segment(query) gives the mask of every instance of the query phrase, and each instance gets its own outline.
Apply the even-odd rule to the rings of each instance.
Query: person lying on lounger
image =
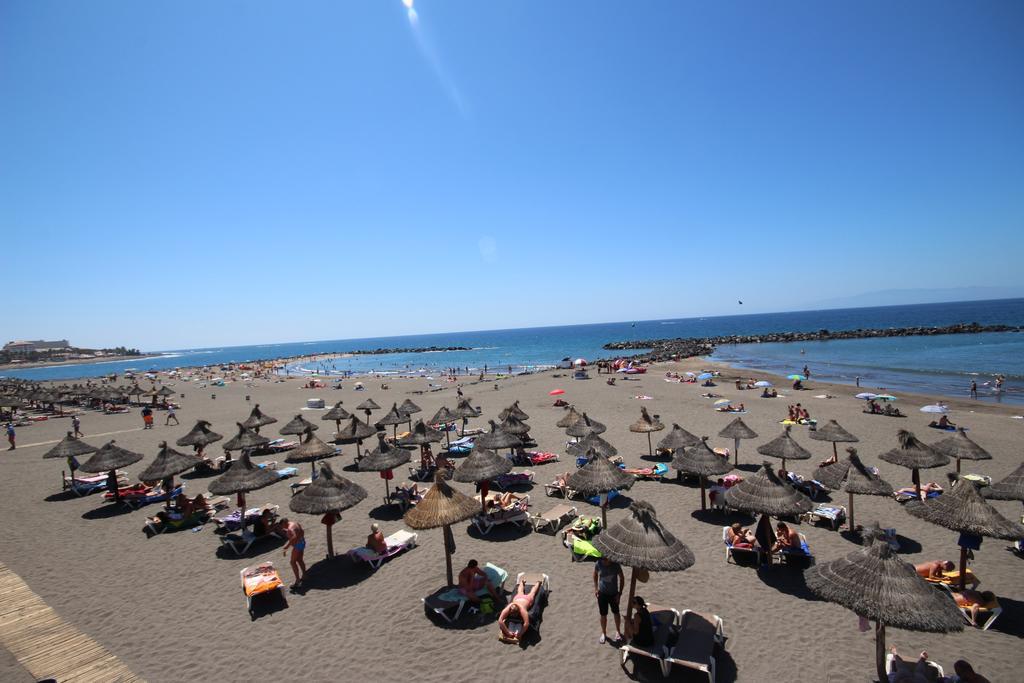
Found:
[[[529,592],[525,590],[525,580],[521,580],[517,585],[515,593],[510,602],[500,613],[498,619],[499,628],[506,639],[515,641],[525,634],[530,625],[529,612],[535,602],[541,586],[541,582],[537,581]],[[510,630],[507,625],[510,618],[514,618],[521,622],[523,626],[518,635]]]
[[[486,507],[488,511],[499,510],[507,510],[512,508],[517,502],[523,499],[512,492],[506,492],[487,500]]]
[[[728,528],[727,537],[730,545],[736,548],[752,548],[756,542],[755,536],[749,529],[743,528],[739,522],[735,522]]]
[[[945,572],[953,571],[955,567],[954,562],[947,560],[937,560],[915,565],[915,570],[920,577],[928,579],[942,579]]]
[[[174,502],[174,506],[182,516],[187,517],[196,512],[203,512],[207,510],[207,502],[201,493],[194,498],[190,498],[183,493],[179,493]]]
[[[936,492],[942,492],[943,488],[941,485],[935,482],[929,482],[921,485],[920,494],[921,499],[923,500],[927,499],[929,493]],[[913,486],[907,486],[896,490],[895,494],[898,496],[913,496],[917,495],[916,488]]]
[[[967,611],[970,620],[972,625],[977,626],[977,616],[980,609],[992,604],[996,601],[996,597],[994,593],[990,591],[979,592],[972,589],[966,589],[961,592],[953,592],[952,594],[958,606]]]

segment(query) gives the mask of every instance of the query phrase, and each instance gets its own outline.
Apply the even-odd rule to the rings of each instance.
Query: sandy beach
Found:
[[[104,503],[100,495],[70,497],[59,492],[63,461],[40,458],[71,427],[68,418],[54,418],[18,429],[18,449],[0,454],[0,494],[9,523],[0,538],[0,559],[65,620],[97,640],[145,680],[372,680],[389,681],[621,679],[618,649],[601,643],[590,562],[573,563],[557,535],[495,531],[485,537],[456,526],[456,571],[472,558],[502,566],[514,577],[520,571],[548,573],[552,590],[537,644],[525,648],[499,643],[494,620],[465,619],[455,628],[438,626],[424,614],[421,599],[445,583],[441,530],[419,531],[419,546],[372,572],[342,556],[326,562],[325,534],[318,518],[284,512],[307,529],[308,590],[287,596],[287,606],[250,619],[239,583],[239,569],[271,559],[290,583],[292,577],[278,541],[243,559],[222,554],[212,523],[195,533],[185,531],[146,538],[142,524],[157,506],[130,513]],[[859,632],[857,617],[842,607],[818,600],[808,591],[798,570],[783,566],[760,570],[725,563],[721,527],[733,517],[701,511],[697,487],[677,484],[673,473],[663,482],[641,481],[611,505],[609,524],[625,516],[630,499],[650,501],[664,525],[693,550],[697,564],[681,574],[653,574],[637,593],[658,604],[717,614],[725,621],[726,648],[718,657],[718,681],[874,681],[872,632]],[[644,406],[670,427],[674,421],[715,446],[734,447],[716,434],[736,416],[716,412],[700,385],[665,382],[664,373],[713,367],[702,359],[652,365],[647,373],[609,386],[601,374],[581,382],[556,371],[464,386],[464,392],[484,413],[469,426],[481,426],[518,398],[541,450],[561,453],[561,463],[537,466],[530,507],[540,512],[562,501],[545,497],[542,484],[573,466],[549,391],[564,388],[564,399],[609,426],[603,437],[617,447],[629,467],[646,465],[647,437],[627,431]],[[454,407],[456,386],[425,394],[427,379],[389,379],[386,392],[377,380],[364,380],[367,391],[304,388],[297,378],[282,382],[235,383],[203,389],[167,382],[181,394],[180,426],[164,426],[162,411],[153,430],[144,432],[137,408],[119,416],[86,412],[81,419],[86,442],[98,447],[109,439],[146,457],[127,471],[133,476],[152,460],[160,440],[175,441],[201,417],[228,439],[256,402],[279,422],[262,430],[269,437],[297,413],[320,425],[318,436],[328,440],[334,425],[304,407],[307,398],[322,397],[328,406],[341,399],[349,410],[368,397],[385,407],[411,397],[427,418],[443,405]],[[908,428],[929,444],[949,435],[926,427],[930,417],[917,409],[939,397],[899,396],[906,420],[864,414],[855,387],[821,384],[811,379],[808,391],[794,392],[779,378],[780,398],[760,399],[757,391],[736,391],[726,378],[712,391],[748,408],[742,419],[760,435],[740,447],[741,474],[749,476],[763,460],[754,449],[781,433],[787,404],[800,401],[820,423],[834,418],[859,438],[858,453],[896,487],[910,484],[910,473],[877,457],[897,445],[897,429]],[[973,567],[988,590],[996,591],[1005,612],[987,633],[969,626],[961,633],[938,635],[889,630],[888,641],[909,657],[924,649],[950,673],[955,659],[965,658],[992,681],[1017,680],[1024,624],[1022,559],[1007,551],[1008,542],[986,539]],[[964,469],[1000,479],[1020,464],[1024,424],[1018,407],[949,399],[950,417],[994,456],[989,462],[965,462]],[[857,497],[857,521],[897,528],[907,562],[957,558],[956,534],[908,515],[892,498]],[[377,473],[353,470],[354,446],[346,446],[331,466],[369,491],[367,499],[346,513],[333,531],[336,552],[363,544],[371,522],[378,521],[386,534],[403,527],[398,508],[381,506],[385,486]],[[825,526],[799,525],[819,563],[839,557],[856,548],[853,541]],[[794,437],[816,457],[790,466],[807,477],[832,444],[810,440],[806,427],[794,427]],[[290,489],[284,481],[249,495],[249,504],[274,503],[287,512]],[[28,680],[25,670],[6,652],[0,652],[0,680]],[[993,502],[1006,517],[1020,519],[1020,502]],[[186,478],[188,494],[205,492],[212,478]],[[640,679],[661,680],[657,666],[641,663]],[[672,680],[702,680],[701,675],[675,667]],[[923,472],[922,479],[946,482],[943,469]],[[599,514],[599,508],[580,502],[581,514]],[[845,505],[846,494],[835,493],[832,500]],[[722,366],[725,377],[741,374]],[[471,485],[455,484],[471,496]]]

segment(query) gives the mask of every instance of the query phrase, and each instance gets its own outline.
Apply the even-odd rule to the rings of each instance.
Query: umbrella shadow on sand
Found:
[[[403,515],[403,511],[401,505],[391,504],[381,504],[369,511],[368,516],[374,520],[390,522],[396,521],[402,519]]]
[[[74,500],[82,497],[69,490],[65,490],[60,492],[51,494],[43,498],[44,502],[58,502]]]
[[[374,575],[375,571],[365,562],[354,563],[347,555],[337,555],[332,558],[324,558],[308,566],[302,587],[296,592],[304,594],[310,591],[339,589],[351,587],[360,583]]]
[[[697,509],[691,513],[691,517],[698,521],[720,527],[730,526],[737,521],[744,526],[752,525],[756,522],[756,518],[748,513],[732,510],[725,512],[714,509],[701,510]]]
[[[806,584],[803,571],[804,566],[771,565],[773,566],[760,566],[757,571],[760,578],[764,584],[782,593],[804,600],[818,602],[823,601],[812,593]]]
[[[134,512],[128,506],[121,503],[113,503],[111,502],[94,509],[87,511],[80,516],[84,519],[91,520],[108,519],[125,515]]]
[[[1019,638],[1024,638],[1024,602],[999,595],[998,599],[1003,612],[999,617],[991,626],[989,630],[996,631]]]
[[[525,523],[520,525],[508,523],[493,527],[487,534],[482,533],[475,524],[471,523],[466,529],[467,535],[474,539],[493,542],[503,542],[514,541],[522,538],[531,533],[532,529],[529,523]]]
[[[478,612],[472,613],[469,604],[465,607],[459,618],[452,622],[448,622],[444,618],[428,608],[424,608],[424,612],[428,620],[434,625],[449,630],[473,630],[488,627],[498,628],[494,625],[502,609],[507,605],[508,600],[507,591],[500,591],[498,600],[489,614]],[[444,586],[431,593],[428,598],[440,595],[448,591],[450,587]]]
[[[899,547],[893,551],[900,554],[916,554],[922,552],[923,548],[921,544],[915,540],[897,533],[894,538],[897,542]],[[859,546],[863,544],[863,537],[861,533],[854,532],[848,529],[844,529],[839,534],[843,539]]]
[[[735,467],[735,469],[746,472],[756,472],[762,467],[754,463],[741,463]]]
[[[641,683],[657,683],[669,680],[674,681],[707,681],[709,677],[705,673],[676,666],[671,669],[669,678],[663,677],[660,666],[655,660],[645,657],[641,658],[631,657],[633,671],[628,670],[629,664],[621,664],[623,671],[630,680],[637,681]],[[715,647],[714,654],[716,668],[715,683],[732,683],[737,680],[738,675],[736,663],[728,651],[721,647]]]
[[[260,556],[269,554],[281,548],[285,544],[285,539],[277,536],[273,536],[256,541],[245,553],[239,555],[225,545],[221,545],[216,549],[215,554],[218,559],[227,560],[252,559]],[[280,559],[280,554],[278,556],[266,559],[276,560]]]

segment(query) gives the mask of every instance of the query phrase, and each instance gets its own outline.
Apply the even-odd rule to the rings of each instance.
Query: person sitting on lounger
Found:
[[[194,498],[190,498],[183,493],[179,493],[179,495],[175,498],[174,505],[179,513],[184,517],[188,517],[195,513],[204,512],[207,510],[207,502],[201,493]]]
[[[777,539],[772,548],[772,552],[802,552],[801,540],[799,534],[793,529],[783,522],[777,523]]]
[[[558,487],[564,497],[567,497],[567,481],[570,476],[571,472],[566,472],[556,476],[552,484]]]
[[[753,548],[756,541],[754,534],[749,529],[743,528],[739,522],[735,522],[729,528],[727,532],[727,537],[730,545],[736,548]]]
[[[498,598],[495,588],[489,579],[485,571],[479,568],[477,560],[471,559],[463,570],[459,573],[458,580],[458,587],[463,596],[472,603],[479,603],[481,599],[477,596],[477,592],[482,588],[486,588],[487,590],[494,599]]]
[[[633,600],[633,606],[634,612],[627,627],[631,636],[631,644],[639,647],[646,648],[652,646],[654,641],[653,630],[653,623],[652,618],[645,601],[641,596],[635,596]]]
[[[258,519],[254,522],[253,531],[254,535],[258,537],[266,536],[275,530],[276,524],[273,511],[269,509],[264,509],[261,513]]]
[[[928,579],[942,579],[945,572],[951,571],[956,567],[952,561],[944,560],[937,560],[915,565],[915,570],[920,577]]]
[[[412,502],[418,499],[421,495],[417,483],[413,482],[396,487],[395,493],[401,498],[404,498],[407,502]]]
[[[928,654],[925,650],[920,653],[916,662],[912,664],[901,657],[896,648],[892,647],[890,651],[893,657],[894,669],[889,676],[889,683],[925,683],[929,680],[929,671],[932,667],[928,660]]]
[[[498,619],[498,624],[502,634],[506,639],[517,640],[527,631],[530,625],[529,612],[535,602],[541,586],[541,582],[536,582],[530,591],[525,590],[525,580],[521,580],[517,585],[515,594],[508,605],[500,612]],[[507,623],[510,618],[515,618],[523,624],[518,636],[508,628]]]
[[[991,605],[996,601],[996,597],[994,593],[990,591],[979,592],[972,589],[966,589],[961,592],[953,592],[952,594],[957,605],[963,609],[967,610],[968,616],[972,625],[977,626],[977,617],[979,610]]]
[[[949,429],[957,427],[954,423],[951,423],[946,415],[942,415],[937,421],[933,421],[929,423],[929,427],[936,428],[945,429]]]
[[[376,522],[371,525],[371,532],[367,538],[366,546],[378,554],[383,554],[387,552],[388,547],[384,536]]]

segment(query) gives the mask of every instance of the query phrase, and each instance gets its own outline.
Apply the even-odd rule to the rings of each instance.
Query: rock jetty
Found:
[[[750,335],[734,335],[700,338],[657,339],[613,342],[603,345],[603,349],[616,351],[629,350],[644,350],[645,352],[631,357],[639,362],[652,362],[680,358],[709,355],[714,352],[716,346],[728,344],[780,343],[887,337],[925,336],[959,334],[971,334],[987,332],[1024,332],[1024,327],[1005,325],[983,325],[974,322],[954,324],[942,327],[925,327],[921,326],[897,328],[831,331],[826,329],[810,332],[778,332]]]
[[[440,347],[432,346],[430,347],[400,348],[381,348],[370,350],[357,350],[338,352],[348,355],[377,355],[403,353],[422,353],[435,352],[458,351],[468,351],[473,350],[469,347],[461,346]]]

